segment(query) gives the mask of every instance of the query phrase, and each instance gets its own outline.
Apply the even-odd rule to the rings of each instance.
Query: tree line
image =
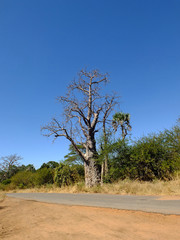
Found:
[[[127,178],[134,180],[147,181],[152,181],[158,179],[166,181],[171,180],[175,173],[180,170],[180,121],[178,121],[176,125],[170,129],[155,134],[151,134],[136,141],[132,142],[127,138],[123,139],[122,134],[119,139],[114,140],[111,133],[108,134],[108,140],[106,143],[106,147],[102,147],[104,139],[100,139],[100,146],[98,150],[98,155],[97,164],[102,167],[105,162],[105,156],[107,161],[107,168],[101,177],[102,183],[110,183]],[[5,190],[19,188],[31,188],[49,184],[55,184],[60,187],[84,181],[85,175],[83,160],[76,151],[73,145],[70,145],[68,154],[64,156],[64,161],[58,162],[54,161],[50,161],[47,163],[43,163],[40,168],[36,170],[32,164],[24,165],[20,165],[21,157],[16,154],[0,158],[1,165],[0,166],[0,189]],[[82,152],[85,152],[85,148],[82,146],[78,146]]]
[[[108,140],[106,143],[106,148],[101,146],[104,140],[100,139],[100,146],[98,150],[98,155],[97,164],[102,167],[105,161],[105,155],[107,162],[107,169],[100,178],[104,181],[101,183],[112,183],[120,179],[122,180],[126,178],[143,181],[152,181],[158,179],[166,181],[171,180],[176,171],[180,170],[180,122],[178,121],[176,125],[170,129],[159,133],[149,135],[133,142],[127,138],[123,139],[122,134],[119,139],[114,140],[111,133],[108,134]],[[64,161],[59,162],[51,161],[42,164],[40,168],[36,170],[32,164],[24,165],[20,165],[21,157],[15,154],[1,158],[0,173],[0,189],[5,190],[19,188],[31,188],[49,184],[55,184],[60,187],[66,185],[70,185],[75,183],[84,181],[85,175],[83,160],[78,154],[72,144],[70,145],[68,154],[64,156]],[[83,153],[86,149],[82,146],[78,146]]]

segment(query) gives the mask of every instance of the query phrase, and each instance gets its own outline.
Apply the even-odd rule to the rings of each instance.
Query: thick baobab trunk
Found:
[[[100,183],[101,177],[101,171],[100,166],[97,161],[97,154],[95,141],[93,133],[89,138],[87,142],[86,151],[86,161],[84,162],[85,174],[85,185],[88,187],[90,187],[101,184]]]
[[[86,187],[92,187],[100,184],[100,178],[101,174],[100,172],[100,168],[97,164],[96,160],[92,159],[91,158],[89,162],[85,162],[84,164],[85,170],[85,183]]]

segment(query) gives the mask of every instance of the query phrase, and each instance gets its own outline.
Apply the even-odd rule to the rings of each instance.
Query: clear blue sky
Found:
[[[41,136],[40,127],[50,121],[51,117],[61,112],[61,107],[56,101],[56,97],[65,94],[67,84],[75,77],[77,72],[83,67],[97,68],[102,72],[108,72],[110,76],[109,89],[118,92],[121,96],[121,110],[131,113],[132,119],[132,136],[135,138],[151,132],[156,132],[172,126],[180,115],[180,0],[174,0],[110,0],[30,0],[0,0],[0,7],[0,145],[0,157],[16,153],[24,157],[23,164],[33,163],[37,168],[44,162],[61,160],[67,152],[69,143],[63,137],[53,144],[51,140]]]

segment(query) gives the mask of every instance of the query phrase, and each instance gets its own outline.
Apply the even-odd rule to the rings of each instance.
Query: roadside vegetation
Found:
[[[104,183],[101,187],[101,185],[90,188],[86,187],[84,182],[79,182],[72,185],[59,187],[54,184],[50,184],[42,186],[32,188],[22,189],[17,188],[13,190],[8,190],[8,192],[33,192],[56,193],[93,193],[114,194],[118,194],[123,195],[127,194],[132,195],[151,195],[174,196],[180,196],[180,177],[176,177],[170,181],[166,181],[158,180],[150,182],[145,181],[141,181],[135,180],[137,181],[127,179],[123,180],[119,180],[118,182],[112,183]]]
[[[52,161],[45,163],[37,170],[30,164],[26,166],[19,164],[20,157],[16,155],[7,156],[1,160],[0,183],[0,191],[24,191],[47,192],[67,192],[76,193],[78,192],[123,194],[156,195],[180,195],[180,127],[178,122],[172,129],[166,130],[157,134],[152,134],[133,142],[127,139],[112,140],[112,136],[109,140],[108,145],[104,151],[100,147],[99,152],[98,164],[101,166],[104,161],[104,155],[108,156],[108,171],[103,179],[103,183],[89,188],[85,185],[84,178],[84,170],[83,161],[76,152],[72,145],[70,145],[69,152],[65,157],[64,160],[59,163]],[[3,159],[5,165],[3,169]]]

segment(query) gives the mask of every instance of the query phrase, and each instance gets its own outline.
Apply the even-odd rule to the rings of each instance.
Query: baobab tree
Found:
[[[101,173],[101,165],[98,161],[98,156],[96,138],[96,133],[100,131],[103,127],[104,123],[107,119],[108,114],[112,108],[115,97],[114,95],[105,95],[101,93],[102,86],[108,82],[108,74],[103,74],[96,70],[89,71],[81,70],[78,75],[78,80],[75,79],[68,87],[67,95],[58,97],[58,101],[64,105],[64,109],[63,116],[65,117],[60,120],[54,117],[51,122],[47,125],[42,128],[44,135],[49,137],[52,136],[56,139],[59,137],[64,137],[69,140],[72,145],[81,158],[84,162],[85,174],[85,183],[87,187],[91,187],[100,183]],[[80,148],[77,146],[84,146],[85,152]]]

